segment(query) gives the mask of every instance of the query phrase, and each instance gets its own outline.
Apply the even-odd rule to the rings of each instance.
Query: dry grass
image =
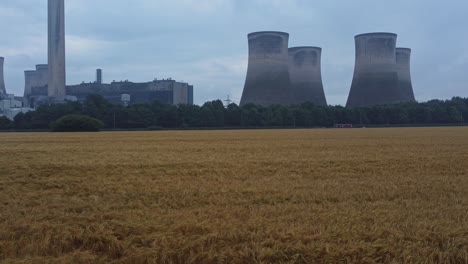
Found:
[[[468,128],[407,128],[395,129],[239,131],[100,133],[92,134],[0,134],[0,262],[9,263],[338,263],[468,263]]]

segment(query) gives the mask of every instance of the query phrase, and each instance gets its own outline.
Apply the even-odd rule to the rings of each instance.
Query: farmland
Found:
[[[74,134],[30,133],[0,133],[0,262],[9,263],[321,263],[347,262],[377,263],[468,263],[468,128],[393,128],[388,129],[210,131],[144,132],[111,132]]]

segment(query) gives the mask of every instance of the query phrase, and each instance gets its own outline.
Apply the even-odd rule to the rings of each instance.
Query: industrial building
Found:
[[[411,85],[411,79],[409,71],[409,55],[406,50],[398,52],[398,63],[397,60],[397,48],[396,50],[397,35],[392,33],[369,33],[355,36],[356,52],[356,61],[354,75],[347,103],[347,107],[363,107],[375,105],[380,105],[391,104],[414,101],[414,96]]]
[[[307,102],[311,102],[317,105],[326,106],[327,104],[322,81],[321,68],[321,55],[322,49],[317,47],[294,47],[289,49],[289,70],[291,81],[291,87],[293,94],[294,104],[301,104]]]
[[[412,102],[416,101],[415,98],[413,89],[412,85],[410,65],[411,57],[411,49],[407,48],[396,48],[396,60],[397,68],[399,83],[399,88],[403,101],[408,102]]]
[[[32,107],[36,107],[42,104],[59,103],[65,100],[72,101],[83,101],[90,95],[100,95],[112,103],[128,105],[131,104],[150,103],[154,101],[158,101],[170,104],[193,104],[193,86],[186,83],[177,82],[171,79],[163,80],[155,80],[151,82],[143,83],[135,83],[127,81],[115,82],[108,84],[103,83],[102,69],[96,70],[96,81],[91,83],[84,83],[77,85],[66,85],[65,52],[65,23],[64,0],[48,0],[48,65],[43,64],[37,65],[35,70],[29,70],[25,72],[24,105]]]
[[[33,109],[26,107],[23,106],[23,101],[22,103],[21,98],[15,97],[14,95],[10,94],[2,94],[4,95],[0,95],[0,116],[5,116],[11,120],[14,120],[14,118],[17,114],[21,113],[25,113],[31,111],[33,111]]]
[[[193,86],[186,83],[180,82],[170,79],[154,80],[150,82],[138,83],[126,81],[112,82],[108,84],[103,83],[102,78],[102,69],[96,70],[96,81],[94,82],[66,86],[66,93],[67,95],[65,99],[83,101],[90,95],[99,95],[114,104],[141,104],[150,103],[154,101],[158,101],[163,103],[176,105],[183,104],[193,104]],[[27,98],[28,103],[32,106],[36,107],[41,104],[48,103],[47,85],[42,85],[31,87],[31,93]]]
[[[290,105],[293,101],[293,96],[291,88],[289,69],[289,61],[288,48],[289,34],[283,32],[265,31],[252,33],[248,35],[249,51],[249,58],[247,75],[240,105],[244,105],[250,103],[266,106],[275,104]]]
[[[33,110],[24,106],[23,102],[23,97],[17,97],[12,94],[8,94],[5,86],[4,77],[4,58],[0,56],[0,116],[5,116],[10,119],[13,120],[16,115],[20,113],[24,113]]]

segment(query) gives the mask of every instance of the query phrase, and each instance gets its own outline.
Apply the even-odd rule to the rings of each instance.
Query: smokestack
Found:
[[[321,72],[321,55],[322,49],[317,47],[294,47],[289,49],[289,70],[291,81],[291,85],[294,97],[294,104],[301,104],[305,102],[311,102],[317,105],[327,106],[327,103],[323,87]]]
[[[24,97],[26,97],[26,98],[32,95],[32,89],[33,87],[37,87],[37,79],[38,81],[37,71],[32,70],[28,70],[24,72],[25,76],[25,80]]]
[[[101,84],[103,83],[102,78],[102,69],[97,69],[96,72],[96,82],[97,84]]]
[[[353,80],[347,104],[347,107],[362,107],[374,105],[389,104],[401,102],[401,98],[398,86],[398,77],[396,63],[396,47],[397,35],[392,33],[369,33],[355,36],[356,50],[356,62]]]
[[[65,23],[64,4],[64,0],[48,0],[48,64],[49,68],[48,85],[48,96],[53,97],[59,100],[63,100],[66,96],[66,92],[65,88],[66,84],[65,57]]]
[[[411,53],[411,49],[407,48],[396,48],[396,61],[398,73],[400,93],[401,93],[403,103],[404,102],[416,102],[413,89],[412,84],[410,66]]]
[[[4,58],[2,57],[0,57],[0,95],[5,94],[6,94],[6,90],[4,78]]]
[[[269,31],[265,32],[259,32],[248,34],[249,48],[249,59],[247,75],[244,89],[240,105],[244,105],[250,103],[266,106],[274,104],[289,105],[292,103],[292,92],[290,88],[290,83],[288,51],[288,46],[289,34],[282,32],[274,32]]]

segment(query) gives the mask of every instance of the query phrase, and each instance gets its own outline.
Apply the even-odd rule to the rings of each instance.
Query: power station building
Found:
[[[247,75],[240,105],[244,105],[250,103],[266,106],[275,104],[288,105],[292,104],[293,100],[293,96],[291,88],[289,69],[289,61],[288,48],[289,34],[283,32],[265,31],[252,33],[248,35],[249,51],[249,58]]]
[[[119,82],[113,82],[109,84],[103,83],[102,74],[102,69],[96,70],[96,82],[92,83],[84,83],[77,85],[66,86],[65,49],[65,23],[64,0],[48,0],[48,65],[37,65],[35,70],[31,70],[25,71],[25,91],[24,89],[25,104],[34,107],[43,104],[47,104],[61,102],[65,100],[74,100],[83,101],[90,95],[100,95],[112,103],[128,105],[131,104],[150,103],[154,101],[158,101],[170,104],[193,104],[193,86],[186,83],[177,82],[171,79],[165,80],[155,80],[151,82],[143,83],[135,83],[127,81]]]
[[[90,95],[100,95],[112,103],[125,105],[149,103],[156,101],[164,103],[177,105],[182,104],[193,104],[194,98],[194,87],[187,83],[175,81],[171,79],[155,80],[150,82],[142,83],[136,83],[127,81],[115,82],[108,84],[103,83],[102,70],[98,69],[96,73],[96,82],[66,86],[65,41],[65,23],[64,0],[48,0],[48,64],[37,64],[35,70],[28,70],[24,72],[25,81],[23,97],[6,94],[3,71],[4,65],[4,58],[0,56],[0,114],[13,118],[17,113],[31,111],[31,107],[36,107],[42,104],[60,103],[66,100],[77,101],[83,101]]]
[[[126,105],[133,104],[143,104],[150,103],[154,101],[158,101],[163,103],[176,105],[183,104],[193,104],[194,98],[194,90],[193,86],[183,82],[178,82],[171,79],[154,80],[150,82],[140,83],[125,81],[113,82],[106,84],[102,82],[102,69],[96,70],[96,81],[89,83],[83,83],[76,85],[72,85],[66,86],[66,99],[71,100],[84,101],[89,95],[99,95],[114,104],[122,104]],[[35,107],[44,103],[50,103],[48,100],[48,93],[47,84],[39,83],[37,71],[28,71],[33,81],[29,81],[31,92],[27,95],[27,100],[30,105]]]
[[[289,49],[289,70],[291,81],[291,87],[293,94],[293,104],[301,104],[307,102],[311,102],[317,105],[326,106],[327,103],[323,87],[321,72],[321,55],[322,49],[317,47],[294,47]]]
[[[354,75],[349,96],[347,103],[347,107],[365,107],[375,105],[380,105],[391,104],[414,101],[414,96],[411,85],[411,80],[409,70],[409,55],[400,51],[397,56],[396,41],[397,43],[397,35],[392,33],[369,33],[355,36],[356,52],[356,58]]]
[[[65,23],[64,0],[48,0],[48,74],[48,96],[58,101],[63,101],[66,96],[66,76],[65,53]]]
[[[11,120],[13,120],[16,115],[20,113],[25,113],[34,110],[23,106],[23,97],[17,97],[12,94],[7,94],[4,78],[4,58],[0,56],[0,117],[5,116]]]

